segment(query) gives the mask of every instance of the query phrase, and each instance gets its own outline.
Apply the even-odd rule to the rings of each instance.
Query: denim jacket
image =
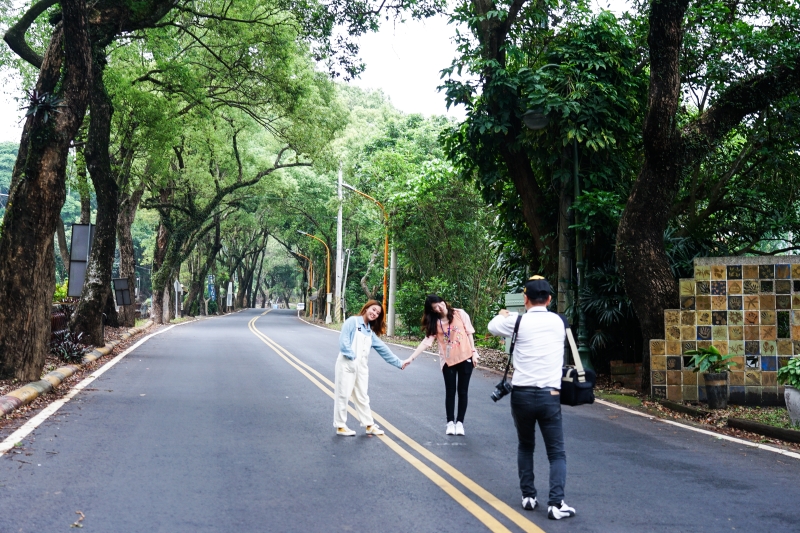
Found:
[[[371,337],[372,341],[372,348],[388,363],[398,368],[402,368],[402,362],[371,329],[368,323],[365,322],[362,316],[356,315],[349,318],[344,322],[339,339],[339,349],[341,354],[348,359],[355,360],[356,356],[352,346],[356,332],[359,331],[368,333]]]

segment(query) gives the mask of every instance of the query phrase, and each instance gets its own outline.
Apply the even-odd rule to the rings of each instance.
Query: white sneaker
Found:
[[[450,421],[447,423],[446,430],[446,435],[455,435],[455,426],[454,422]]]
[[[366,426],[366,434],[369,435],[383,435],[385,432],[379,428],[377,424],[372,424],[374,425]]]
[[[568,507],[562,499],[560,506],[548,506],[548,518],[556,520],[569,517],[574,517],[576,513],[574,508]]]
[[[459,421],[460,422],[456,422],[455,429],[455,435],[460,436],[464,436],[465,434],[463,423]]]
[[[538,503],[536,498],[526,497],[522,497],[522,508],[529,511],[533,511],[537,507]]]
[[[346,426],[345,427],[341,427],[337,428],[337,435],[342,436],[355,436],[356,434],[357,433]]]

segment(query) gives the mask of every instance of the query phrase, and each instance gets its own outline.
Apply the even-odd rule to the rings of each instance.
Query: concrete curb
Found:
[[[82,366],[95,361],[108,354],[121,342],[131,338],[152,325],[153,321],[148,321],[143,326],[132,328],[125,332],[119,341],[113,341],[84,355],[80,365],[67,365],[56,369],[43,376],[41,380],[27,384],[0,397],[0,416],[9,414],[19,407],[29,404],[38,397],[53,390],[71,376],[80,370]]]

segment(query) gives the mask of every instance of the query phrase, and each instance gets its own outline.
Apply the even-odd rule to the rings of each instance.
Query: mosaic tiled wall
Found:
[[[680,280],[680,310],[666,310],[664,314],[666,340],[650,340],[652,396],[674,400],[705,401],[705,390],[703,376],[688,369],[692,358],[684,353],[700,347],[716,346],[721,353],[735,355],[736,366],[729,374],[730,403],[745,405],[783,405],[783,388],[777,385],[777,370],[786,364],[791,356],[800,356],[800,256],[750,258],[740,257],[695,259],[695,278]]]

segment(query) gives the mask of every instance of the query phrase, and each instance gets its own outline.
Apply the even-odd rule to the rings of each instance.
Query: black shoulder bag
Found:
[[[565,365],[562,369],[562,379],[560,395],[560,404],[574,406],[594,403],[594,396],[593,391],[596,381],[596,375],[594,371],[590,370],[584,370],[571,329],[565,326],[567,340],[568,340],[574,363],[574,367]]]
[[[511,339],[509,352],[509,356],[502,381],[496,385],[495,389],[491,395],[491,399],[496,402],[512,391],[512,385],[507,380],[507,378],[519,328],[522,316],[520,313],[517,318]]]

